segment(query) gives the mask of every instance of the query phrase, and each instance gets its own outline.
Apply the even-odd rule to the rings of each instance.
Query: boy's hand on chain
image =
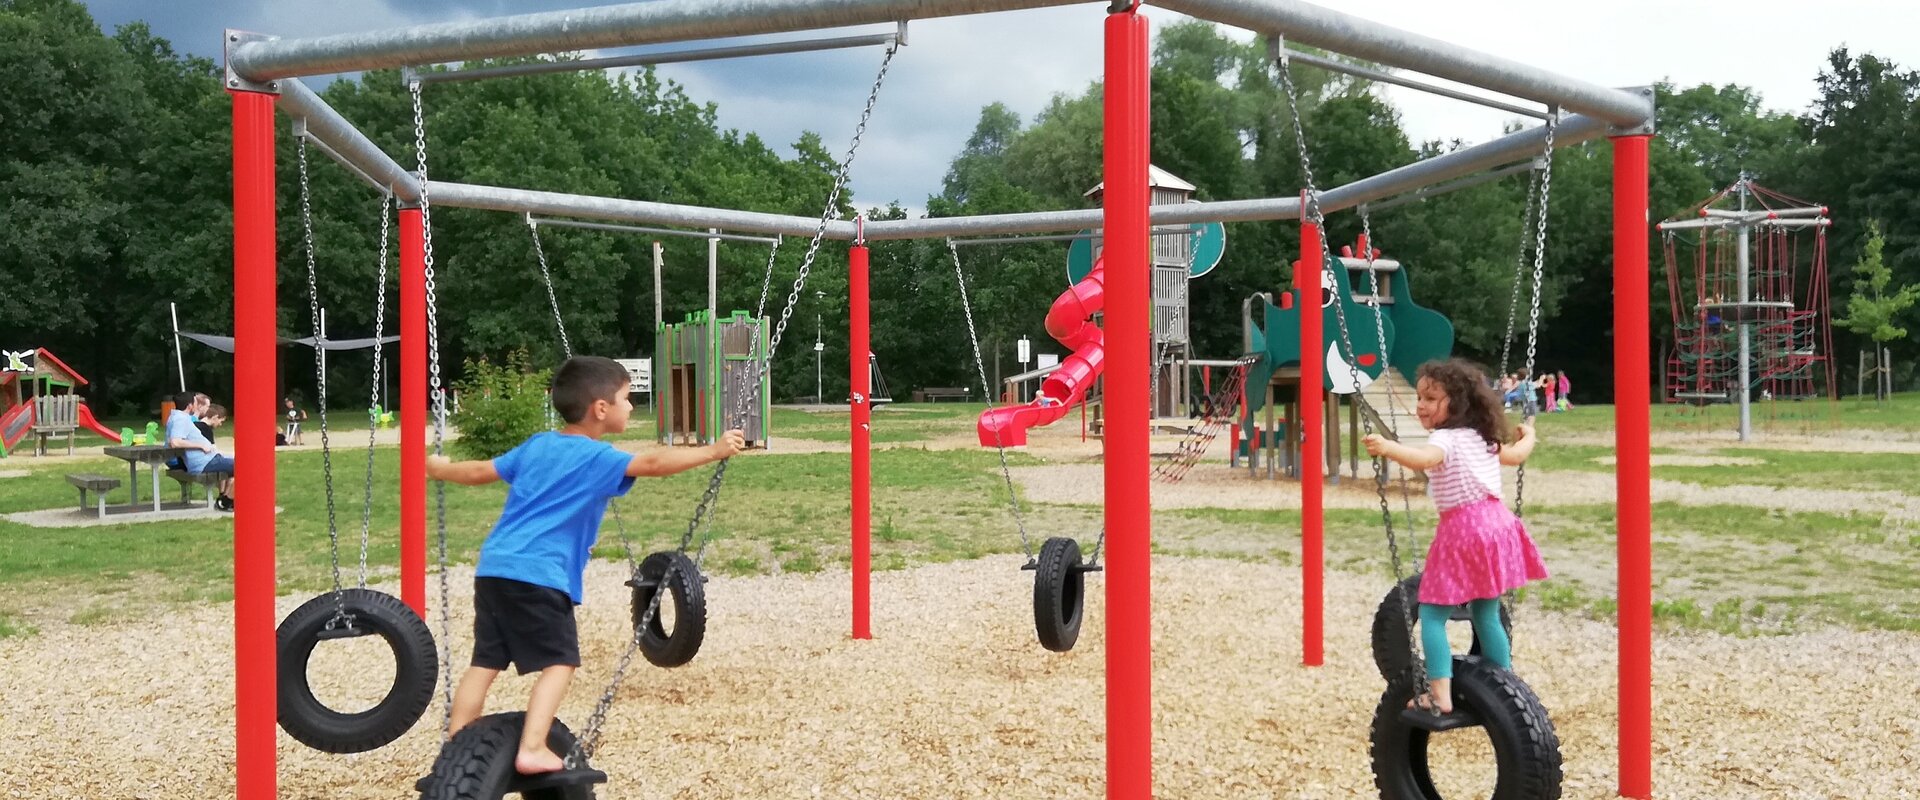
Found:
[[[747,447],[742,430],[735,429],[727,432],[719,440],[714,443],[713,448],[716,460],[728,458],[744,450]]]

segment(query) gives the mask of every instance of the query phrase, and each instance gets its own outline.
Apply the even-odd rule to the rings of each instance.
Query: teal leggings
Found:
[[[1452,675],[1452,658],[1445,628],[1454,607],[1421,603],[1419,607],[1420,629],[1428,679],[1450,679]],[[1510,643],[1499,617],[1499,600],[1495,598],[1471,600],[1469,604],[1473,628],[1479,639],[1483,657],[1504,669],[1511,669]]]

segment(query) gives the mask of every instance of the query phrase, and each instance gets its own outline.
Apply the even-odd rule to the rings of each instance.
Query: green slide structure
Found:
[[[1411,384],[1421,363],[1450,357],[1454,340],[1454,328],[1446,317],[1413,301],[1407,265],[1376,257],[1373,262],[1343,254],[1334,258],[1331,268],[1323,270],[1321,293],[1311,301],[1321,310],[1324,351],[1323,389],[1340,395],[1363,391],[1390,365]],[[1250,441],[1256,412],[1264,406],[1266,388],[1275,369],[1299,365],[1299,316],[1302,305],[1298,289],[1288,289],[1276,297],[1262,293],[1242,303],[1247,354],[1259,357],[1249,369],[1246,381],[1248,406],[1242,419],[1243,442]],[[1340,314],[1344,311],[1354,362],[1350,365],[1340,326]],[[1366,274],[1370,268],[1379,276],[1380,297],[1373,299]],[[1375,299],[1381,314],[1376,326]]]

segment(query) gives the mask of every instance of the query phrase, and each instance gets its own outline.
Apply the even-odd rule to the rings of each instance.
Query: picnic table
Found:
[[[129,486],[131,493],[129,505],[139,504],[137,470],[140,464],[148,465],[152,474],[153,500],[153,511],[161,511],[160,477],[166,462],[177,457],[183,458],[186,448],[163,445],[122,445],[103,447],[107,455],[129,461]]]

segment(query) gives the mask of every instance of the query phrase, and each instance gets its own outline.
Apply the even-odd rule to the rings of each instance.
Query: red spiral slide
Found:
[[[1073,405],[1080,401],[1104,369],[1104,332],[1089,319],[1104,307],[1103,260],[1096,260],[1088,275],[1057,298],[1046,317],[1046,331],[1074,352],[1043,383],[1039,396],[1032,403],[989,409],[980,416],[977,427],[981,446],[1019,446],[1027,444],[1027,429],[1050,424],[1065,416]]]

